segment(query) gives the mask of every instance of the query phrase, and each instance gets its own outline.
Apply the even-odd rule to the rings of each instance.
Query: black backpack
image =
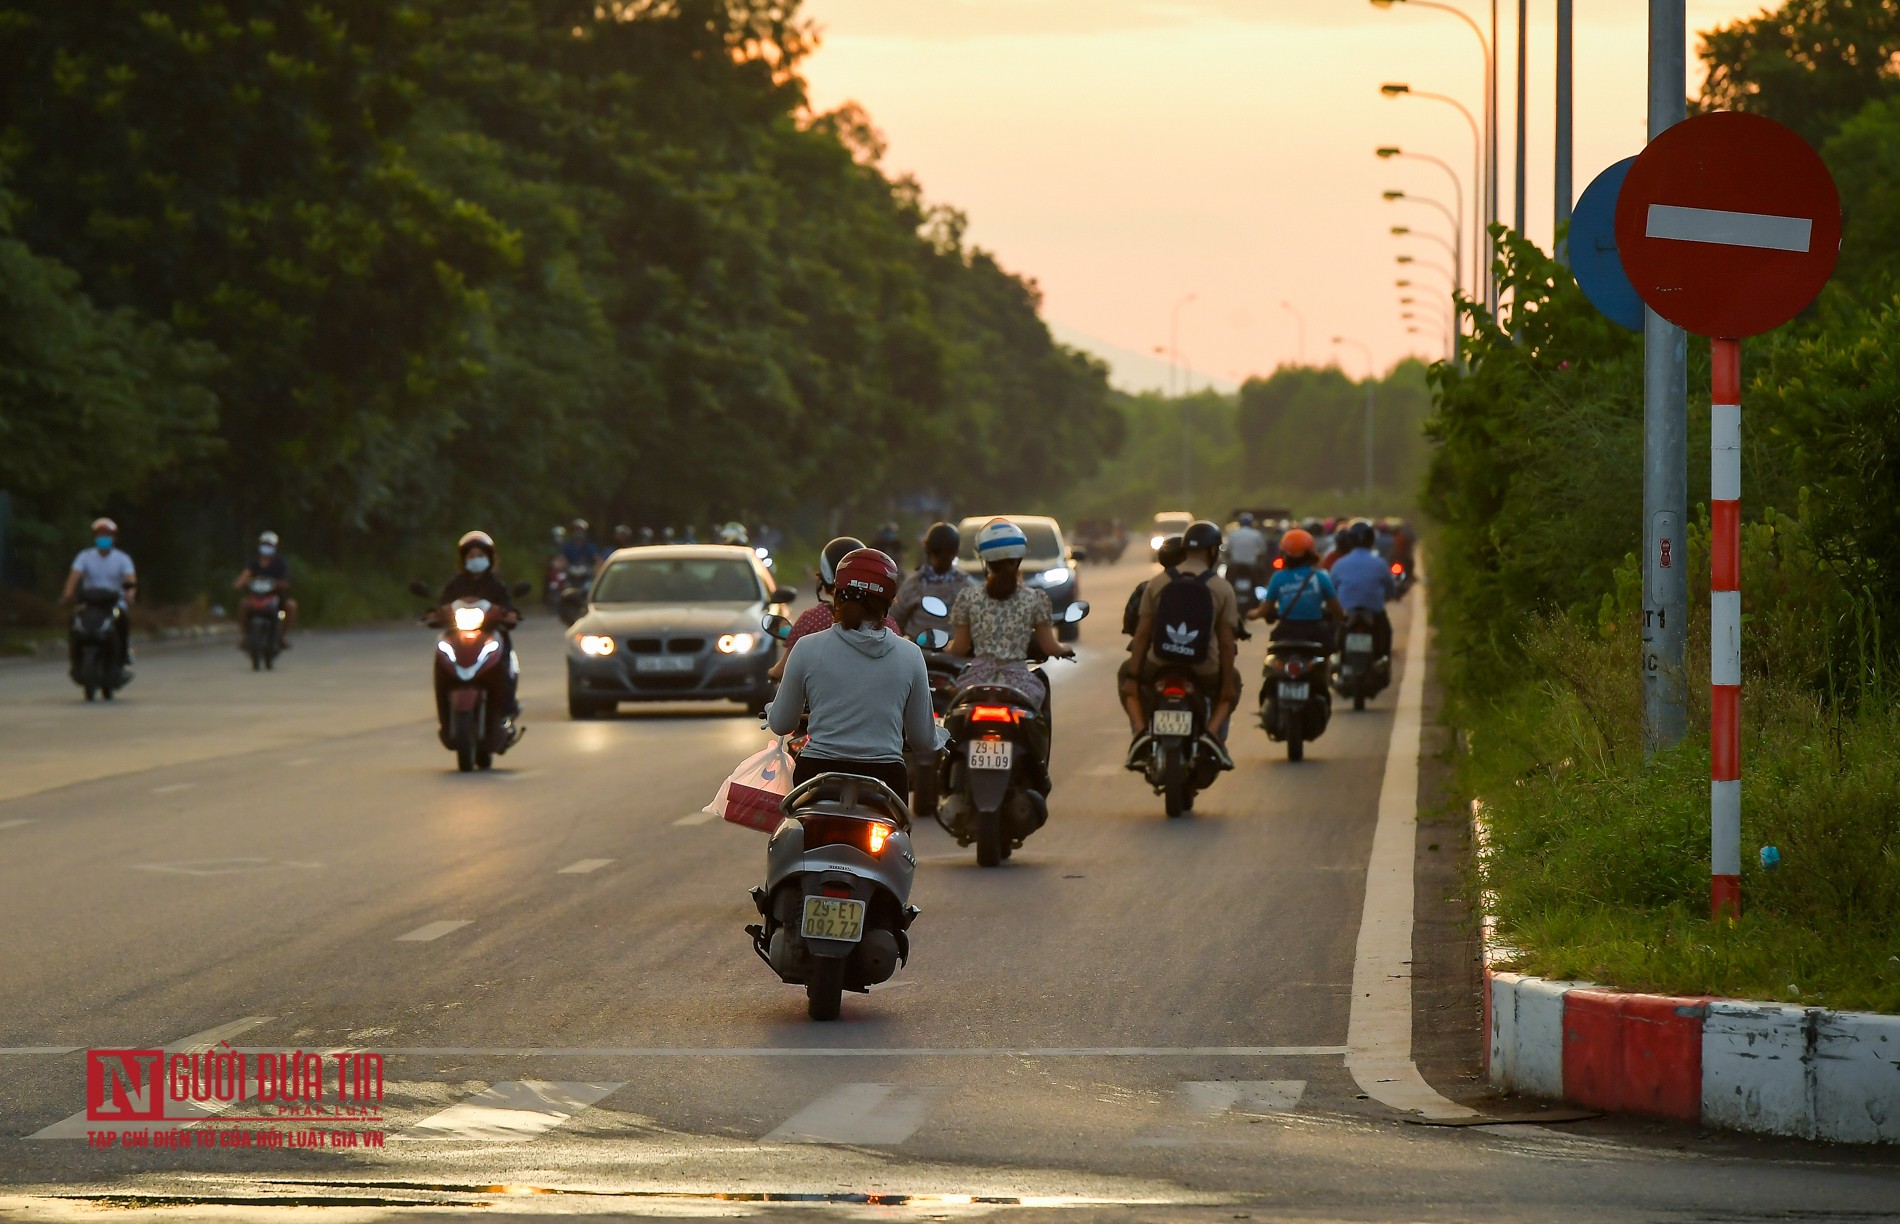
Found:
[[[1216,572],[1211,568],[1190,576],[1171,568],[1166,571],[1171,580],[1160,592],[1151,644],[1151,652],[1164,661],[1198,665],[1209,659],[1215,634],[1213,597],[1207,585]]]

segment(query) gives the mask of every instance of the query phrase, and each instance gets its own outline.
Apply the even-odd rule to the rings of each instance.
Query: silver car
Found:
[[[732,700],[757,713],[770,700],[772,684],[767,674],[776,657],[777,642],[760,630],[762,617],[791,603],[795,592],[780,588],[753,549],[734,545],[633,547],[612,553],[601,565],[589,592],[586,612],[567,630],[569,716],[579,720],[612,713],[620,701]]]

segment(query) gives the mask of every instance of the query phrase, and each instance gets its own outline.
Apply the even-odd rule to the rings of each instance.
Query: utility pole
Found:
[[[1685,648],[1688,597],[1683,528],[1687,514],[1686,333],[1646,308],[1644,329],[1643,672],[1646,752],[1671,748],[1683,739],[1687,727]],[[1649,0],[1648,124],[1651,141],[1686,118],[1686,0]]]
[[[1499,121],[1498,88],[1501,56],[1499,10],[1499,0],[1491,0],[1490,27],[1490,44],[1491,50],[1487,87],[1487,150],[1485,223],[1487,235],[1484,247],[1486,263],[1486,303],[1488,312],[1494,319],[1498,309],[1498,288],[1495,275],[1496,244],[1489,236],[1489,228],[1498,222]]]
[[[1573,119],[1574,97],[1573,66],[1573,16],[1574,0],[1556,0],[1556,118],[1554,178],[1555,204],[1553,239],[1556,258],[1565,267],[1569,266],[1567,239],[1563,232],[1571,220],[1573,204]]]
[[[1527,224],[1527,108],[1528,76],[1527,72],[1528,30],[1528,0],[1518,0],[1517,19],[1515,156],[1514,207],[1514,229],[1520,238],[1525,235]]]

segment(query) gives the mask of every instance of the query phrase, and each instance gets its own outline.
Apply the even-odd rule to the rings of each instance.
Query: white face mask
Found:
[[[267,558],[274,556],[276,549],[276,545],[260,545],[258,549],[260,556]]]
[[[469,572],[479,574],[487,571],[490,567],[490,559],[485,555],[478,552],[466,558],[465,567]]]

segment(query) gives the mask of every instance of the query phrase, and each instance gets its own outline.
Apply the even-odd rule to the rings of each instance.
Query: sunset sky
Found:
[[[916,175],[929,198],[967,211],[972,240],[1042,286],[1047,317],[1060,337],[1111,358],[1123,385],[1160,385],[1167,367],[1151,353],[1168,342],[1170,308],[1190,292],[1197,298],[1182,310],[1179,349],[1198,381],[1229,383],[1300,357],[1299,328],[1283,300],[1305,315],[1305,358],[1363,371],[1364,356],[1328,343],[1337,334],[1366,344],[1382,367],[1409,353],[1440,356],[1439,324],[1419,336],[1406,335],[1395,278],[1443,286],[1442,277],[1393,264],[1398,253],[1451,262],[1434,242],[1390,236],[1395,223],[1449,235],[1449,224],[1429,208],[1381,199],[1389,188],[1450,199],[1451,181],[1430,164],[1378,161],[1373,149],[1389,143],[1443,157],[1468,176],[1473,144],[1466,122],[1445,104],[1380,96],[1382,81],[1458,96],[1480,114],[1481,51],[1469,28],[1443,12],[1375,9],[1363,0],[806,0],[824,40],[806,67],[814,105],[822,111],[853,100],[866,108],[888,142],[887,171]],[[1645,135],[1646,0],[1578,0],[1576,191],[1604,167],[1641,149]],[[1531,0],[1528,233],[1548,248],[1552,225],[1554,0]],[[1514,4],[1504,0],[1500,216],[1511,221]],[[1760,0],[1688,0],[1692,32],[1761,11]],[[1482,0],[1453,0],[1486,23]]]

